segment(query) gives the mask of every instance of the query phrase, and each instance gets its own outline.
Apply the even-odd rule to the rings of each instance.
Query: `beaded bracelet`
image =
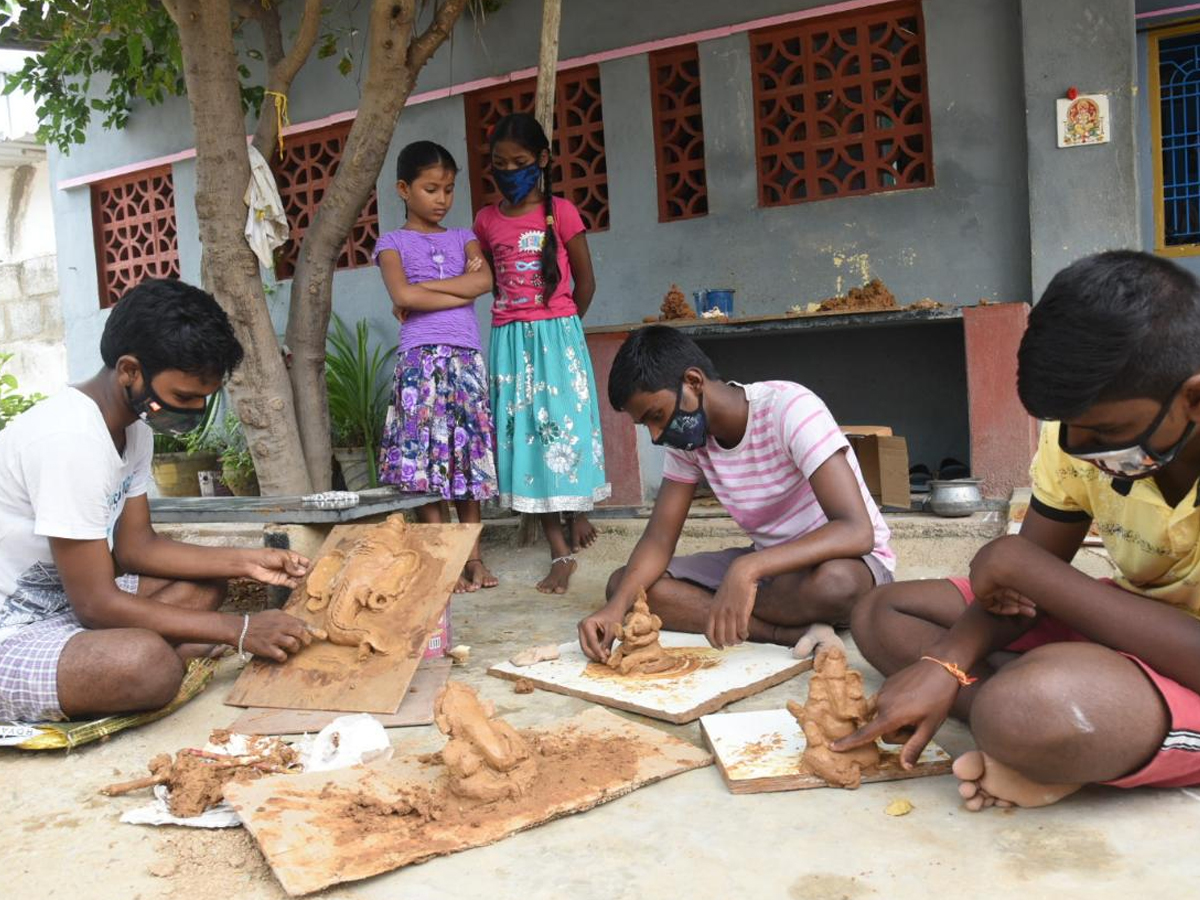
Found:
[[[968,686],[978,681],[978,678],[969,675],[954,663],[941,660],[931,656],[926,655],[919,658],[923,661],[930,661],[936,663],[944,669],[958,681],[961,686]]]
[[[238,642],[237,650],[239,658],[244,663],[249,661],[253,654],[246,653],[244,649],[244,642],[248,632],[250,622],[250,618],[249,614],[243,614],[244,622]]]

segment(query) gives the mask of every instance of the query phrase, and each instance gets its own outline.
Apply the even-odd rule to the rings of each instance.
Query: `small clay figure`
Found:
[[[693,319],[697,317],[695,312],[680,289],[677,284],[672,284],[664,299],[660,309],[661,313],[659,317],[659,321],[668,321],[682,319]]]
[[[879,765],[880,757],[877,745],[872,744],[846,752],[834,752],[828,744],[854,732],[874,715],[873,703],[864,694],[861,674],[849,668],[844,649],[839,645],[821,647],[816,656],[808,697],[804,705],[789,700],[787,707],[802,727],[807,743],[802,759],[806,768],[832,785],[853,789],[860,786],[863,771]]]
[[[612,650],[606,664],[623,675],[660,673],[676,665],[658,641],[662,623],[660,618],[650,612],[644,588],[639,590],[634,606],[626,615],[622,624],[617,626],[616,637],[622,642]]]
[[[493,704],[481,702],[473,690],[461,682],[449,681],[435,700],[435,724],[449,739],[440,754],[448,771],[450,792],[461,797],[486,802],[519,797],[527,792],[537,773],[537,765],[525,740],[503,719],[494,719]]]
[[[324,632],[331,643],[359,647],[359,659],[365,659],[373,653],[387,654],[393,650],[379,621],[372,618],[395,603],[411,584],[418,570],[420,556],[415,550],[401,548],[407,524],[401,515],[393,515],[380,525],[363,534],[348,550],[336,549],[317,562],[306,583],[306,609],[313,612],[325,610]]]

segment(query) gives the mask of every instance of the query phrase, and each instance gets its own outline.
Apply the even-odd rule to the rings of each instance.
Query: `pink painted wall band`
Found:
[[[1191,3],[1183,5],[1158,10],[1139,13],[1135,14],[1135,19],[1139,20],[1144,19],[1161,17],[1175,14],[1200,10],[1200,3]]]
[[[714,40],[757,29],[879,5],[886,0],[843,0],[812,8],[684,34],[560,60],[557,69],[563,70],[620,59],[686,44]],[[536,66],[512,71],[506,74],[474,80],[410,95],[405,106],[450,98],[477,90],[536,76]],[[58,191],[87,185],[110,178],[195,157],[197,151],[193,148],[141,162],[56,181]],[[284,137],[352,120],[358,110],[347,110],[318,119],[290,124],[283,129]],[[1182,9],[1200,8],[1199,3]]]

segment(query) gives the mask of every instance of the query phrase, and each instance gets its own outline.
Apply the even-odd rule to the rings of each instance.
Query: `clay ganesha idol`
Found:
[[[386,618],[380,615],[397,603],[412,584],[420,563],[420,554],[402,546],[407,526],[402,516],[394,515],[361,536],[346,550],[338,548],[321,559],[313,568],[306,583],[306,609],[312,612],[325,611],[324,631],[331,643],[358,647],[358,659],[367,659],[372,653],[387,654],[396,648],[389,640]]]
[[[836,752],[829,747],[830,743],[853,733],[874,715],[873,703],[864,694],[861,674],[849,668],[844,650],[840,647],[821,648],[816,657],[807,700],[802,706],[794,701],[788,701],[787,708],[801,725],[807,743],[801,760],[806,768],[832,785],[853,789],[860,786],[863,772],[878,766],[880,759],[878,747],[874,743],[846,752]]]

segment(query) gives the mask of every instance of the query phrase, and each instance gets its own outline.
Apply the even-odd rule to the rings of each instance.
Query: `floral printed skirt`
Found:
[[[436,494],[447,500],[484,500],[497,495],[496,471],[493,457],[494,427],[489,405],[487,376],[481,352],[472,349],[441,345],[423,345],[397,354],[393,403],[389,408],[381,442],[379,470],[379,482],[395,485],[404,491]]]
[[[496,457],[501,503],[519,512],[587,511],[611,494],[611,485],[606,481],[597,392],[592,367],[579,317],[571,316],[528,322],[515,322],[492,329],[489,366],[492,376],[491,401],[496,417],[497,450]]]

